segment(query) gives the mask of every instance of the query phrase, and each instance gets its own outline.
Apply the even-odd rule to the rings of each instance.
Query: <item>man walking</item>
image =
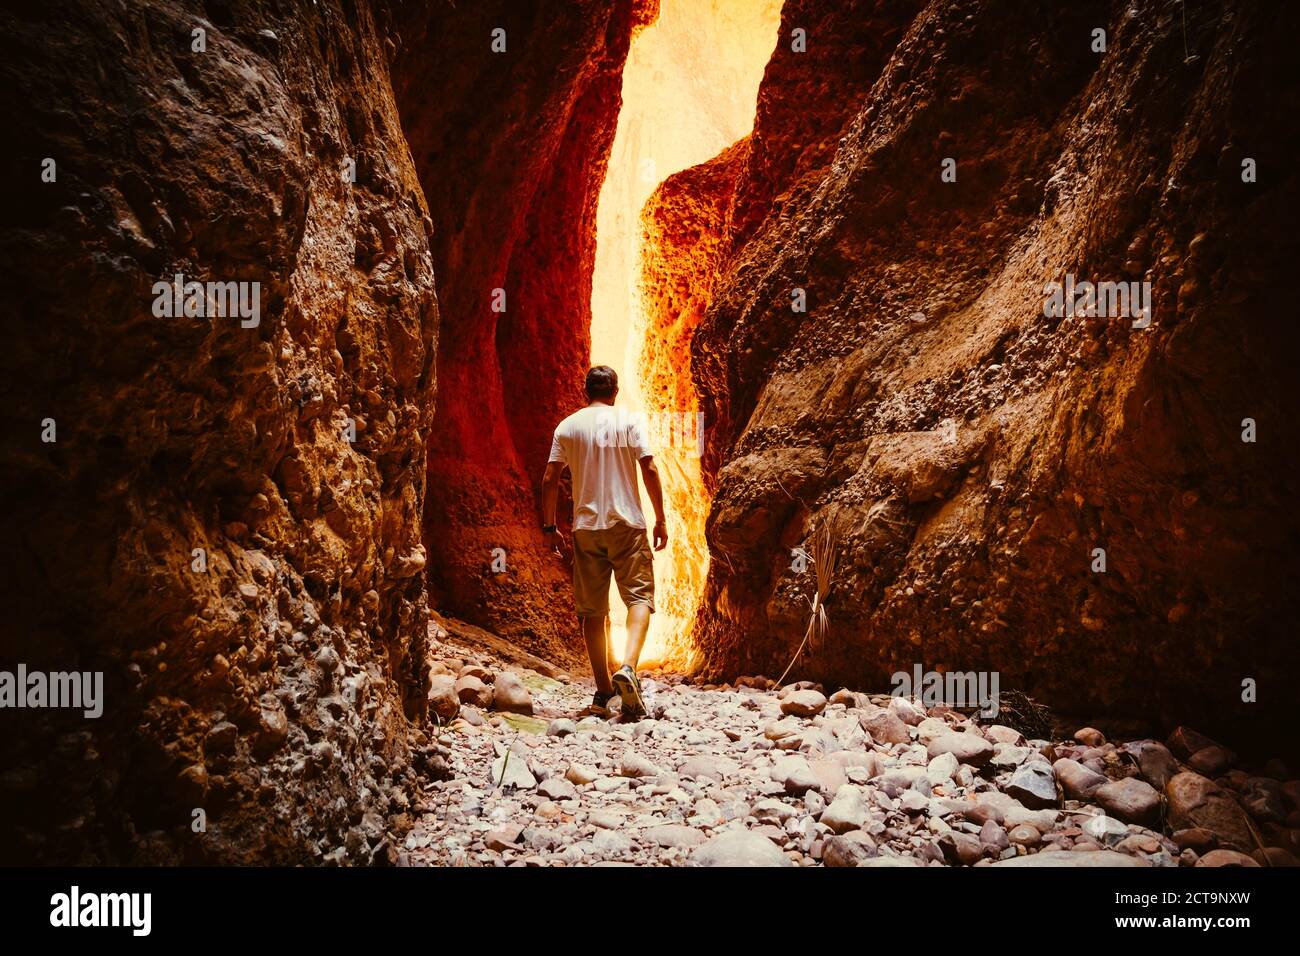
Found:
[[[575,602],[596,684],[596,693],[590,709],[602,713],[615,692],[621,697],[623,715],[640,718],[645,712],[636,667],[654,607],[653,561],[635,475],[638,466],[656,516],[653,531],[654,550],[664,549],[667,539],[660,479],[640,419],[617,414],[613,407],[618,391],[617,373],[606,365],[589,369],[584,387],[590,404],[564,419],[556,428],[543,481],[542,508],[543,530],[552,549],[563,554],[565,540],[555,526],[559,481],[566,465],[571,472],[573,499],[573,557]],[[627,641],[622,665],[611,676],[608,644],[609,582],[612,573],[627,611]]]

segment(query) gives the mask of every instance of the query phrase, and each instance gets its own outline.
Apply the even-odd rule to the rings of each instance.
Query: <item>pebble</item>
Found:
[[[622,776],[635,778],[648,777],[658,777],[662,771],[648,759],[635,752],[630,751],[624,754],[619,766],[619,772]]]
[[[1160,794],[1145,781],[1131,777],[1107,783],[1095,790],[1093,800],[1114,817],[1129,823],[1150,824],[1155,822],[1160,810]]]
[[[1089,801],[1096,790],[1108,782],[1104,775],[1091,770],[1075,760],[1067,758],[1057,759],[1052,767],[1067,799],[1082,801]]]
[[[455,683],[455,689],[460,702],[482,708],[486,708],[491,705],[493,698],[493,693],[491,688],[484,684],[482,680],[472,675],[466,675],[457,679]]]
[[[1030,848],[1037,846],[1041,841],[1041,833],[1034,827],[1028,823],[1015,826],[1008,833],[1009,842]]]
[[[861,789],[857,785],[845,784],[836,793],[832,802],[822,814],[820,822],[838,834],[862,828],[868,817],[868,808]]]
[[[988,763],[993,755],[993,746],[979,735],[972,733],[947,732],[931,739],[927,746],[927,753],[931,759],[946,753],[952,754],[959,762],[975,767],[981,767]]]
[[[694,850],[690,857],[690,865],[704,867],[773,867],[794,866],[793,862],[769,840],[750,831],[734,831],[715,836]]]
[[[833,836],[824,843],[821,850],[821,860],[824,865],[830,867],[855,867],[878,854],[876,846],[869,836],[857,830],[850,834]]]
[[[1106,737],[1098,730],[1091,727],[1084,727],[1074,733],[1074,740],[1089,747],[1099,747],[1106,743]]]
[[[813,717],[821,713],[827,707],[827,698],[822,694],[814,690],[798,690],[788,695],[780,704],[781,713],[798,717],[807,718]]]
[[[1044,761],[1032,761],[1017,767],[1004,791],[1030,809],[1041,809],[1055,806],[1057,802],[1056,782],[1052,767]]]

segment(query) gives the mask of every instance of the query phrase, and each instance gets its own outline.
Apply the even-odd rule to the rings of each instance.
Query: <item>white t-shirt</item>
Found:
[[[564,419],[556,428],[548,461],[567,464],[572,476],[575,530],[602,530],[617,522],[643,530],[646,526],[640,503],[636,476],[639,460],[652,454],[648,446],[645,416],[630,415],[609,405],[597,404],[582,409]]]

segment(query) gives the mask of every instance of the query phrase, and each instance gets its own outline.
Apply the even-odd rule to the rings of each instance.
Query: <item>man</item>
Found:
[[[589,405],[564,419],[556,429],[543,481],[543,530],[552,549],[563,555],[565,541],[555,525],[559,482],[566,465],[571,472],[574,509],[573,530],[574,599],[597,687],[590,711],[604,713],[609,700],[618,693],[625,717],[641,717],[645,712],[636,667],[654,607],[653,561],[637,487],[636,471],[638,465],[657,519],[653,529],[654,550],[664,549],[667,539],[660,479],[644,433],[643,421],[616,413],[613,406],[618,393],[618,375],[609,366],[596,366],[587,371],[585,387]],[[608,646],[609,583],[611,571],[627,610],[627,641],[622,665],[611,676]]]

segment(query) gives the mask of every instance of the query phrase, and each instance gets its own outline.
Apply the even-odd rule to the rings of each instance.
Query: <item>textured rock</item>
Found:
[[[856,831],[850,835],[836,835],[827,840],[822,852],[822,864],[828,867],[856,867],[864,861],[875,857],[878,853],[873,841],[866,834]]]
[[[629,751],[622,758],[619,765],[619,772],[622,776],[635,778],[644,777],[657,777],[664,772],[647,758],[637,753]]]
[[[490,707],[493,701],[493,688],[484,683],[479,677],[467,674],[457,679],[455,683],[455,689],[459,699],[462,703],[484,708]]]
[[[749,831],[732,831],[715,836],[692,852],[690,859],[691,865],[705,867],[786,867],[795,865],[770,840]]]
[[[369,863],[365,839],[345,847],[359,790],[377,794],[413,759],[407,732],[426,716],[427,605],[422,577],[425,438],[432,418],[438,313],[425,203],[389,83],[387,4],[250,0],[234,5],[72,0],[55,7],[0,12],[5,96],[0,115],[15,144],[0,250],[6,276],[0,311],[13,324],[0,381],[10,421],[2,451],[6,534],[25,554],[1,575],[8,620],[0,631],[0,658],[38,668],[103,670],[108,708],[91,733],[114,744],[51,775],[61,786],[4,818],[0,846],[25,846],[7,832],[16,823],[51,836],[39,845],[41,863],[313,862],[324,845]],[[160,315],[156,285],[179,274],[187,281],[244,283],[245,306],[257,282],[257,315]],[[0,751],[3,767],[44,760],[62,727],[9,724]],[[194,775],[179,771],[206,761],[212,787],[205,840],[170,822],[191,819]],[[214,764],[200,752],[206,732],[224,717],[252,735],[255,750],[236,748]],[[338,766],[309,778],[293,767],[319,736],[335,741]],[[330,705],[365,718],[365,732],[349,741]],[[450,101],[469,94],[463,76],[439,90]],[[56,182],[39,182],[41,158],[56,160]],[[39,443],[40,422],[55,419],[57,442]],[[294,705],[262,717],[267,694]],[[191,49],[197,27],[206,27],[206,51]],[[355,182],[344,181],[346,160],[355,161]]]
[[[1106,741],[1105,736],[1097,729],[1090,727],[1084,727],[1074,733],[1074,740],[1089,747],[1101,747]]]
[[[431,603],[557,661],[575,661],[583,654],[570,603],[550,596],[570,593],[570,570],[545,547],[538,525],[536,499],[554,425],[582,403],[581,382],[589,359],[590,288],[595,241],[596,203],[615,130],[623,65],[634,26],[651,16],[656,5],[632,0],[521,5],[510,0],[441,5],[438,17],[429,17],[426,3],[406,4],[393,26],[402,41],[393,61],[393,89],[431,217],[430,251],[442,314],[437,365],[438,397],[427,458],[429,497],[424,513],[427,540],[439,543],[429,554],[427,574]],[[507,53],[493,53],[488,39],[497,26],[506,31]],[[504,312],[493,311],[494,289],[504,290]],[[558,511],[566,528],[571,510],[565,498]],[[492,571],[494,555],[504,560],[504,571]],[[523,587],[537,599],[520,600]]]
[[[1032,848],[1037,846],[1041,841],[1041,834],[1035,827],[1027,823],[1023,823],[1011,828],[1008,834],[1008,838],[1011,843]]]
[[[1251,857],[1243,853],[1226,849],[1217,849],[1209,852],[1199,858],[1195,865],[1199,867],[1259,867],[1259,863]]]
[[[1062,758],[1054,762],[1052,766],[1057,780],[1058,780],[1067,799],[1088,801],[1098,789],[1107,783],[1107,777],[1089,769],[1072,759]]]
[[[1017,867],[1134,867],[1150,865],[1139,858],[1111,850],[1103,850],[1085,853],[1055,850],[1045,850],[1040,852],[993,863],[992,866]]]
[[[1122,749],[1136,758],[1142,778],[1158,789],[1163,790],[1171,778],[1179,772],[1177,762],[1168,748],[1155,741],[1143,740],[1126,743]]]
[[[537,779],[530,770],[524,757],[515,753],[504,753],[493,762],[491,769],[491,784],[495,787],[519,789],[531,789],[537,786]]]
[[[546,732],[548,736],[554,736],[561,737],[576,733],[576,723],[572,720],[568,718],[558,718],[549,722]]]
[[[788,695],[781,703],[781,713],[801,717],[812,717],[822,712],[827,704],[827,699],[823,694],[812,690],[801,690]]]
[[[659,846],[666,847],[691,847],[699,845],[706,841],[706,837],[700,830],[681,824],[666,824],[648,828],[644,833],[645,838]]]
[[[924,646],[926,659],[992,671],[1061,711],[1239,722],[1284,741],[1285,700],[1240,706],[1215,683],[1222,672],[1289,674],[1300,593],[1291,584],[1300,518],[1275,476],[1300,472],[1300,419],[1282,415],[1277,443],[1242,445],[1238,407],[1285,407],[1292,380],[1279,343],[1300,346],[1300,331],[1284,320],[1290,296],[1284,277],[1297,252],[1289,171],[1269,187],[1241,182],[1245,142],[1284,156],[1290,136],[1245,103],[1266,102],[1282,87],[1287,38],[1300,26],[1300,9],[1211,3],[1187,42],[1178,16],[1153,17],[1095,3],[1052,5],[1033,17],[995,0],[959,5],[798,0],[784,4],[782,34],[799,24],[821,39],[800,55],[779,44],[765,75],[748,152],[726,184],[723,248],[689,284],[709,296],[691,343],[691,370],[708,425],[703,478],[713,498],[706,531],[713,556],[696,630],[708,674],[776,670],[791,658],[807,627],[807,587],[782,558],[835,513],[855,561],[839,566],[827,645],[798,664],[809,679],[881,687]],[[1154,300],[1151,326],[1135,330],[1129,317],[1050,320],[1043,315],[1044,284],[1069,275],[1094,281],[1150,281]],[[1074,38],[1104,24],[1111,47],[1100,59]],[[1104,544],[1112,574],[1092,572],[1090,550]],[[1101,542],[1099,528],[1139,528],[1141,533]],[[956,182],[941,179],[942,157],[956,159]]]
[[[493,685],[492,707],[496,710],[528,715],[533,714],[533,704],[531,694],[517,675],[509,672],[504,672],[497,675]]]
[[[599,773],[593,768],[580,764],[575,763],[569,765],[566,771],[565,779],[574,784],[580,786],[591,783],[599,777]]]
[[[428,695],[429,710],[442,721],[447,722],[453,719],[460,713],[460,700],[455,685],[454,679],[448,675],[436,675],[430,678],[430,687]]]
[[[907,724],[892,711],[879,709],[874,712],[863,715],[860,719],[861,726],[870,734],[873,741],[886,744],[907,743],[911,739]]]
[[[951,754],[961,763],[976,767],[980,767],[988,763],[993,756],[994,748],[990,743],[977,734],[971,733],[946,733],[931,740],[927,746],[927,752],[931,760],[942,754]]]
[[[1160,793],[1142,780],[1130,777],[1108,783],[1098,788],[1093,795],[1093,800],[1110,814],[1127,823],[1154,824],[1159,814],[1160,802]]]
[[[869,811],[861,789],[851,784],[846,784],[839,789],[830,805],[823,811],[820,822],[838,834],[861,828],[867,820]]]
[[[944,856],[950,863],[969,866],[980,860],[984,855],[984,850],[980,840],[976,836],[955,831],[950,831],[940,835],[936,842]]]
[[[1168,817],[1170,826],[1175,830],[1199,828],[1211,831],[1221,846],[1243,853],[1251,852],[1255,847],[1244,812],[1232,797],[1213,781],[1194,772],[1186,771],[1176,775],[1168,783],[1165,792],[1168,803]]]
[[[1044,761],[1033,761],[1021,765],[1013,774],[1005,789],[1006,793],[1033,810],[1056,806],[1057,802],[1057,794],[1054,774],[1051,766]]]

